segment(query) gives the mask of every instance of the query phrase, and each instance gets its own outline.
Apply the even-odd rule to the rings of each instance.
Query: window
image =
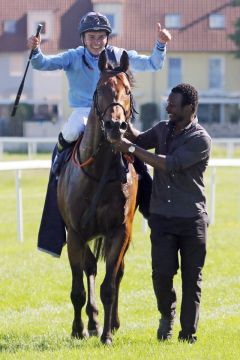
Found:
[[[41,38],[44,40],[48,40],[52,38],[54,27],[54,19],[53,12],[51,11],[30,11],[28,12],[27,21],[27,25],[28,37],[29,37],[34,34],[36,34],[36,32],[38,24],[42,24],[43,26],[41,32]]]
[[[55,122],[58,116],[58,107],[57,105],[49,104],[40,104],[34,106],[34,110],[33,119],[31,120],[38,121],[51,121]]]
[[[182,62],[180,58],[169,58],[168,61],[168,88],[170,89],[178,84],[182,82]]]
[[[225,28],[225,16],[222,14],[211,14],[209,17],[209,27],[213,29],[220,29]]]
[[[112,29],[112,34],[116,35],[121,33],[122,25],[122,4],[120,3],[116,3],[112,2],[104,3],[104,0],[103,2],[94,4],[94,11],[102,13],[106,15],[111,25]]]
[[[179,14],[166,14],[165,17],[165,27],[169,29],[170,28],[180,28],[181,26],[181,18]]]
[[[226,104],[225,107],[225,121],[226,123],[235,124],[240,124],[240,104]]]
[[[199,104],[198,109],[198,117],[200,122],[202,123],[206,123],[210,124],[215,123],[220,123],[221,115],[221,105],[219,104]]]
[[[209,61],[209,79],[208,77],[209,83],[209,89],[212,89],[219,90],[223,89],[224,81],[223,58],[210,58]]]
[[[14,20],[7,20],[5,21],[4,22],[4,33],[12,34],[16,33],[16,21]]]

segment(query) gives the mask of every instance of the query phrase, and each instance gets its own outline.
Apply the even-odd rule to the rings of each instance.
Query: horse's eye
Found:
[[[126,89],[126,95],[130,95],[131,93],[130,89]]]

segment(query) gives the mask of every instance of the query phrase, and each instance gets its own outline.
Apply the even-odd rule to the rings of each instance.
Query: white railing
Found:
[[[23,218],[22,201],[21,178],[21,170],[49,169],[51,165],[51,161],[49,160],[36,160],[28,161],[30,160],[26,161],[4,162],[0,162],[0,171],[4,171],[15,170],[16,172],[15,176],[16,196],[16,206],[17,228],[17,237],[20,242],[23,242]]]
[[[0,162],[0,171],[5,171],[16,170],[16,203],[17,225],[17,237],[20,242],[24,241],[23,240],[23,217],[22,204],[21,179],[21,170],[44,169],[50,169],[51,164],[51,160],[31,160],[33,161],[25,160],[27,161],[4,162]],[[210,182],[210,209],[209,213],[210,223],[214,225],[215,219],[215,202],[216,180],[216,171],[217,167],[240,167],[240,159],[210,159],[209,164],[210,169],[211,167]],[[144,224],[144,228],[146,228],[146,221]]]
[[[4,151],[4,145],[7,144],[27,144],[27,149],[29,159],[31,159],[33,155],[37,154],[37,150],[38,144],[55,144],[57,141],[57,136],[55,137],[48,137],[44,138],[40,137],[0,137],[0,157],[1,157]],[[236,146],[240,146],[240,138],[213,138],[212,140],[213,146],[225,146],[226,148],[227,158],[230,158],[229,159],[233,157],[234,151]]]
[[[226,147],[227,157],[229,159],[231,159],[233,157],[235,149],[236,146],[240,146],[240,138],[212,138],[212,142],[213,146],[218,146],[218,145],[222,146],[222,145]]]
[[[13,145],[22,144],[27,144],[27,151],[29,159],[31,159],[33,155],[37,154],[37,145],[40,144],[56,144],[57,140],[57,136],[55,137],[48,137],[44,138],[40,137],[0,137],[0,158],[4,152],[4,145],[7,144],[15,144]]]

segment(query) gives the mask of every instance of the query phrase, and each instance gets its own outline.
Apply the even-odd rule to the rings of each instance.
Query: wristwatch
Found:
[[[130,153],[134,153],[136,149],[137,148],[133,145],[131,145],[128,149],[129,154]]]

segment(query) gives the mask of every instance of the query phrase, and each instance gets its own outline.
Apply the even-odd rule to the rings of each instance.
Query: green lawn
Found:
[[[126,256],[126,269],[121,288],[120,299],[120,313],[121,327],[114,337],[113,347],[109,348],[101,345],[99,339],[93,338],[86,341],[71,340],[70,336],[73,313],[69,296],[71,284],[71,277],[65,248],[61,259],[55,259],[36,250],[37,235],[49,172],[41,170],[22,172],[22,183],[24,215],[24,243],[18,243],[16,237],[16,213],[14,172],[1,172],[0,189],[0,254],[0,277],[1,281],[0,294],[0,359],[72,359],[102,359],[130,359],[199,360],[238,359],[240,351],[239,263],[240,229],[240,190],[239,186],[240,168],[217,168],[216,221],[209,229],[207,262],[204,270],[202,302],[198,335],[198,341],[195,345],[179,344],[177,338],[179,327],[179,310],[175,326],[173,339],[167,343],[158,343],[156,339],[156,331],[158,324],[158,314],[152,288],[151,279],[150,248],[149,231],[144,233],[142,219],[138,213],[135,218],[132,244]],[[103,313],[99,295],[99,286],[104,276],[104,263],[99,263],[97,290],[101,322]],[[178,296],[178,310],[180,305],[181,293],[180,274],[174,279]],[[210,171],[206,174],[207,194],[209,196]],[[15,156],[6,156],[5,160],[15,159]]]

